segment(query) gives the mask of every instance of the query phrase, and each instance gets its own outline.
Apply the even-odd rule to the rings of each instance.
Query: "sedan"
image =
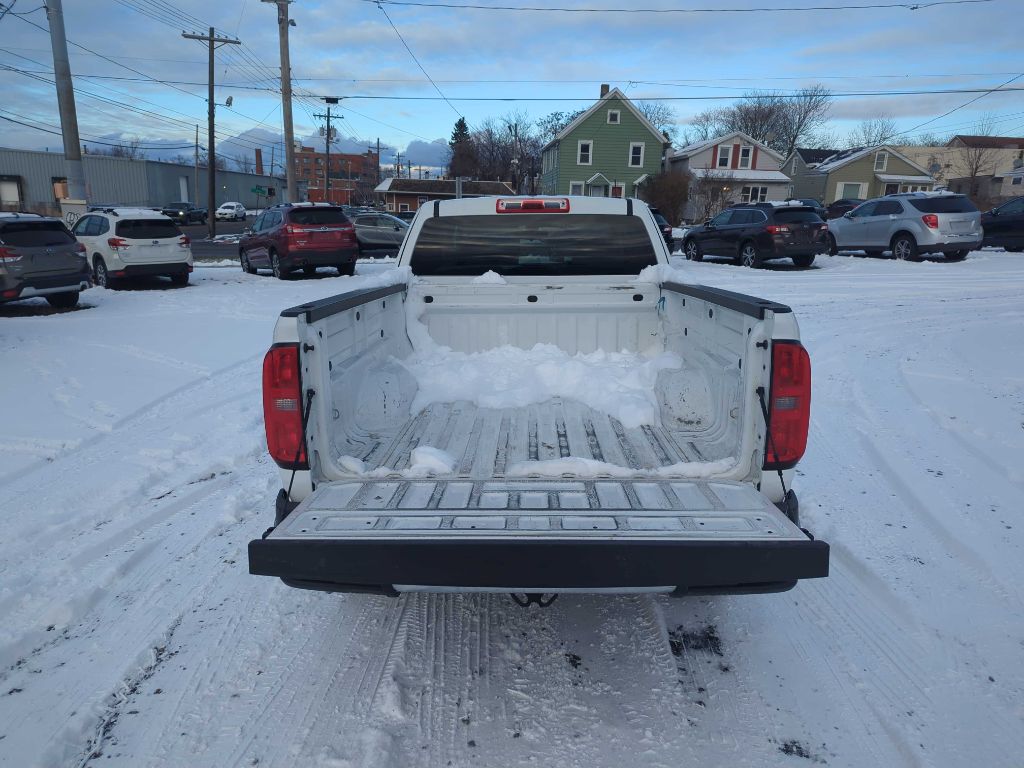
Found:
[[[215,211],[215,218],[218,220],[230,220],[235,221],[240,220],[244,221],[246,217],[246,210],[245,206],[238,202],[225,202]]]
[[[981,221],[984,232],[983,246],[1001,246],[1009,251],[1024,252],[1024,197],[1019,197],[1005,203],[982,214]]]
[[[370,213],[356,216],[353,221],[354,228],[360,251],[376,249],[397,249],[402,243],[409,228],[409,223],[389,214]]]

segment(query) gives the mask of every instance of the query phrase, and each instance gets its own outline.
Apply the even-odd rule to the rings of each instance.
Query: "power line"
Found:
[[[38,122],[30,123],[0,115],[0,119],[42,132],[59,136],[63,134],[58,127],[48,123],[42,124]],[[191,149],[194,145],[188,144],[180,146],[164,145],[144,145],[140,144],[135,147],[144,150],[172,150]],[[114,143],[92,138],[87,134],[82,134],[86,144],[96,144],[114,147],[124,146],[124,142]],[[5,109],[0,108],[2,112],[27,120],[31,119]],[[42,125],[49,125],[57,130],[52,130],[42,127]]]
[[[982,98],[996,91],[1013,91],[1022,89],[1012,89],[1004,87],[1023,77],[1024,73],[1020,73],[1007,81],[956,107],[939,116],[926,121],[898,135],[911,132],[945,117],[976,102]],[[977,91],[967,91],[971,93]]]
[[[383,10],[383,5],[465,10],[555,12],[567,13],[588,14],[610,13],[623,14],[645,13],[650,14],[750,13],[826,11],[867,10],[894,8],[901,8],[913,11],[947,5],[978,4],[993,2],[993,0],[935,0],[931,2],[913,3],[878,3],[863,5],[831,5],[796,7],[708,8],[590,8],[547,6],[511,6],[418,2],[411,0],[363,0],[363,2],[374,3]]]
[[[382,2],[377,2],[377,6],[382,12],[396,34],[411,57],[440,96],[459,117],[464,119],[461,112],[448,100],[435,82],[431,78],[419,60],[412,51],[399,31],[383,6]]]

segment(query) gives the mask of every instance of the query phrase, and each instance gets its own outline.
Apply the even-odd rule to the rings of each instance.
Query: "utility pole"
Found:
[[[412,170],[411,161],[407,157],[406,161],[408,170],[408,178],[412,179],[413,178],[412,174]]]
[[[45,0],[45,7],[49,24],[58,104],[63,142],[68,195],[70,199],[82,201],[86,200],[86,186],[77,121],[76,108],[65,34],[62,6],[62,0]]]
[[[194,162],[194,178],[193,191],[194,203],[198,205],[199,197],[199,125],[196,123],[195,139]]]
[[[277,5],[278,15],[280,59],[281,71],[282,111],[284,129],[286,176],[288,202],[296,202],[298,197],[294,151],[294,135],[292,113],[292,96],[289,43],[289,28],[294,25],[294,21],[289,19],[289,5],[292,0],[263,0],[261,1]]]
[[[326,159],[325,178],[325,201],[330,203],[330,143],[332,138],[331,117],[332,119],[331,106],[339,104],[339,98],[333,97],[324,97],[323,99],[327,104],[326,115],[320,114],[314,114],[315,118],[326,119],[325,148]]]
[[[209,239],[213,239],[216,233],[216,219],[214,215],[216,194],[215,122],[215,100],[214,96],[215,76],[215,51],[219,44],[240,44],[239,40],[216,37],[214,27],[209,27],[209,35],[199,35],[182,32],[182,38],[204,41],[208,46],[208,145],[207,154],[208,188],[207,213]]]

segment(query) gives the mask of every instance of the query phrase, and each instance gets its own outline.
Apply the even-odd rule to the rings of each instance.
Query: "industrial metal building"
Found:
[[[283,178],[231,171],[216,171],[217,196],[212,206],[207,201],[207,170],[199,168],[198,195],[194,166],[149,160],[137,160],[86,153],[83,157],[88,204],[115,204],[128,206],[157,207],[176,201],[198,202],[198,205],[214,209],[224,202],[240,202],[250,209],[267,205],[268,198],[261,196],[258,201],[254,188],[274,190],[269,203],[282,202],[287,190]],[[0,210],[26,210],[43,214],[60,215],[59,199],[66,195],[63,153],[0,148]]]

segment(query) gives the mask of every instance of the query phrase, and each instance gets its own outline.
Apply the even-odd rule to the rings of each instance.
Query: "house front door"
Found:
[[[589,192],[590,196],[601,197],[607,196],[606,185],[591,185]]]
[[[620,198],[623,196],[623,187],[620,185],[613,185],[611,188],[611,197]]]

